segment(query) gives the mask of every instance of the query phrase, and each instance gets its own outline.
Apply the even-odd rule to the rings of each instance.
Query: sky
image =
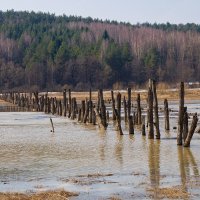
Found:
[[[73,15],[77,16],[97,18],[105,20],[106,19],[119,21],[126,22],[133,24],[146,22],[153,23],[164,23],[168,22],[177,24],[182,23],[195,23],[200,24],[200,0],[0,0],[0,9],[4,11],[13,9],[17,11],[39,11],[53,13],[57,15]]]

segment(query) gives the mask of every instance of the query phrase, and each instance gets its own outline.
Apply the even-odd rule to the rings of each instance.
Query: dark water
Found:
[[[66,118],[52,116],[55,128],[55,133],[50,133],[51,127],[49,116],[42,113],[18,112],[0,113],[0,192],[10,192],[14,191],[23,192],[29,192],[60,188],[64,188],[70,191],[77,191],[81,194],[74,199],[104,199],[115,196],[124,199],[129,199],[138,198],[143,199],[148,198],[148,188],[161,188],[179,186],[185,191],[191,193],[191,199],[200,199],[200,189],[200,135],[195,134],[191,144],[191,148],[176,147],[176,129],[166,133],[163,129],[164,126],[161,112],[160,116],[161,140],[148,140],[148,138],[141,135],[139,127],[135,129],[135,135],[128,135],[128,129],[122,121],[123,129],[125,135],[121,136],[116,132],[112,122],[110,122],[107,131],[100,132],[97,126],[83,125]],[[200,106],[199,102],[189,102],[188,107],[189,112],[200,112]],[[177,114],[173,113],[170,122],[171,127],[176,126],[177,120]],[[172,102],[170,108],[174,109],[178,108],[176,103]]]

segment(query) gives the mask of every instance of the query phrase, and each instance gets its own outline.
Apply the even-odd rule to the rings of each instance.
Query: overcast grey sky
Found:
[[[92,18],[107,19],[120,21],[127,22],[134,24],[138,22],[149,22],[153,23],[155,22],[160,23],[164,22],[179,23],[192,23],[192,22],[200,24],[200,0],[0,0],[0,9],[4,11],[12,9],[17,10],[38,11],[54,13],[57,15],[67,14],[65,15],[74,15],[86,17],[91,16]]]

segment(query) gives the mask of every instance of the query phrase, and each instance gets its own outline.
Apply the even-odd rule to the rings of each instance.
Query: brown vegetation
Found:
[[[3,200],[65,200],[69,198],[67,197],[78,196],[78,194],[76,193],[69,192],[62,190],[58,190],[60,191],[50,191],[33,194],[29,194],[15,193],[0,193],[0,199]]]

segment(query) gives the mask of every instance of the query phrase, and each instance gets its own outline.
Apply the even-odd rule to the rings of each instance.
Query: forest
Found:
[[[65,88],[71,88],[78,91],[92,89],[102,88],[111,89],[117,86],[125,87],[135,85],[142,85],[146,83],[149,78],[165,83],[176,83],[180,81],[192,82],[200,80],[200,25],[194,24],[152,24],[146,23],[133,25],[128,23],[88,18],[84,18],[76,16],[57,16],[53,14],[45,13],[25,12],[17,12],[11,10],[4,12],[0,11],[0,90],[27,90],[25,89],[56,91]]]

